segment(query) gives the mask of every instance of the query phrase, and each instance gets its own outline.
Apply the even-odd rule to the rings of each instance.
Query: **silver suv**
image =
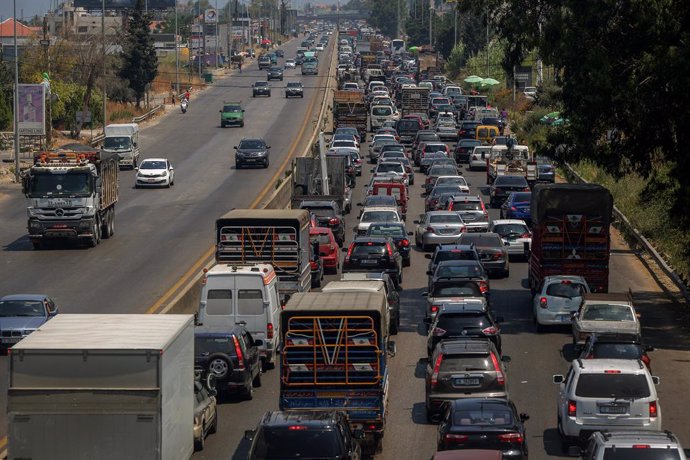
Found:
[[[643,362],[639,360],[593,359],[588,360],[576,359],[571,363],[571,367],[567,375],[553,375],[553,383],[560,385],[557,416],[559,433],[563,442],[565,451],[572,444],[582,443],[593,431],[614,430],[660,430],[662,420],[661,411],[655,386],[659,381],[659,377],[652,377]]]
[[[582,456],[583,460],[686,460],[683,448],[675,435],[668,431],[661,432],[647,431],[632,431],[610,432],[605,431],[593,433]]]

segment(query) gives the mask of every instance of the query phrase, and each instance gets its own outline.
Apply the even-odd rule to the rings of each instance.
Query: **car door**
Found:
[[[573,378],[573,372],[571,367],[566,375],[564,382],[559,385],[558,416],[559,420],[563,423],[567,415],[567,411],[568,397],[569,391]]]
[[[245,354],[245,359],[250,372],[251,378],[252,379],[261,372],[260,362],[259,351],[251,334],[245,329],[242,333],[242,340],[244,344],[243,351]]]
[[[166,160],[166,165],[170,179],[170,183],[174,181],[174,169],[172,165],[169,161]]]

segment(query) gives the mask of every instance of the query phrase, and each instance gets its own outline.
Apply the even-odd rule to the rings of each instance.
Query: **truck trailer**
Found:
[[[362,91],[348,91],[338,90],[334,92],[333,105],[334,128],[343,127],[353,127],[357,129],[362,143],[366,141],[366,134],[368,126],[368,110],[364,99],[364,95]]]
[[[23,174],[23,192],[28,199],[28,229],[29,237],[34,249],[42,249],[47,240],[63,239],[84,243],[91,247],[98,245],[102,238],[110,238],[114,233],[115,208],[118,198],[118,154],[103,151],[84,146],[79,150],[59,150],[41,153],[35,156],[34,165]]]
[[[98,314],[59,314],[9,350],[8,423],[8,458],[42,460],[103,460],[130,459],[187,460],[193,453],[194,393],[194,328],[192,315]]]

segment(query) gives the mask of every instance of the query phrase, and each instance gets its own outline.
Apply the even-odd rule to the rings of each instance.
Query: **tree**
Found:
[[[390,37],[395,37],[397,33],[397,14],[398,0],[371,0],[370,3],[371,8],[370,11],[369,22],[376,28],[380,29],[383,34]],[[407,14],[405,6],[406,2],[401,1],[400,2],[400,16],[402,22],[404,20]]]
[[[14,82],[13,73],[0,56],[0,130],[11,130],[13,118],[12,116],[13,110],[13,92]]]
[[[144,13],[144,0],[138,0],[130,15],[126,34],[124,38],[123,49],[123,65],[119,72],[119,77],[129,80],[129,85],[134,93],[137,108],[139,108],[147,87],[156,78],[158,61],[149,28],[151,20],[150,16]]]

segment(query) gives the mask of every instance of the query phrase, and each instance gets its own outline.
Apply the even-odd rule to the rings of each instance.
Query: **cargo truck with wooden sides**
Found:
[[[254,209],[234,209],[216,220],[216,262],[229,265],[244,266],[266,263],[273,266],[279,280],[278,287],[281,294],[309,291],[311,284],[311,272],[310,259],[311,249],[309,237],[309,214],[306,210]]]
[[[305,293],[293,295],[281,313],[281,372],[279,405],[281,410],[316,410],[331,411],[336,410],[345,412],[352,428],[364,431],[365,435],[364,447],[374,452],[379,448],[384,432],[386,422],[389,379],[389,359],[395,352],[395,343],[389,340],[387,300],[382,292],[362,292]]]
[[[35,249],[42,249],[49,240],[67,240],[84,244],[90,247],[98,245],[102,238],[110,238],[114,233],[115,208],[118,198],[118,154],[104,151],[81,145],[75,146],[74,150],[65,149],[40,153],[35,156],[33,166],[23,173],[22,190],[28,200],[27,214],[29,239]]]
[[[402,116],[413,113],[426,113],[429,106],[429,97],[430,91],[428,87],[408,86],[403,86],[401,89],[401,106]]]
[[[192,315],[100,314],[59,314],[9,350],[9,386],[7,391],[8,437],[8,459],[61,460],[88,459],[110,460],[133,459],[168,460],[187,460],[192,456],[194,445],[194,328]]]
[[[525,245],[525,253],[528,257],[528,282],[532,292],[535,293],[545,276],[566,275],[578,275],[584,277],[592,292],[608,293],[610,244],[610,227],[613,209],[613,198],[609,190],[602,186],[594,184],[536,184],[532,190],[530,208],[533,225],[533,231],[530,249]]]
[[[361,142],[365,142],[368,123],[368,111],[363,91],[348,91],[338,90],[334,92],[333,105],[334,128],[343,127],[353,127],[357,129],[360,135]]]

